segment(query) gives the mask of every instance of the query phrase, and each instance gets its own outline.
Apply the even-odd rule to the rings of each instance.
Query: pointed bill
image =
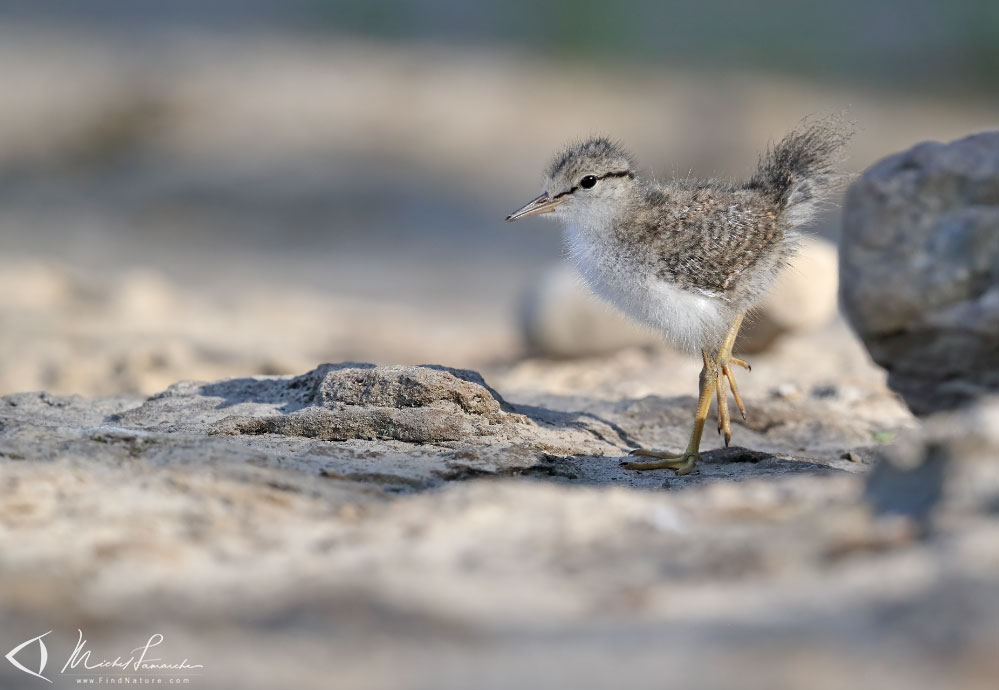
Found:
[[[547,193],[543,193],[516,211],[507,216],[505,220],[509,222],[525,217],[552,212],[555,208],[566,200],[565,198],[554,199],[550,199]]]

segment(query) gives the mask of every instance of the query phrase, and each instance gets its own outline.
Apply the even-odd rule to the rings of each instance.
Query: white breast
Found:
[[[595,293],[638,321],[658,331],[679,348],[689,352],[699,352],[702,347],[712,348],[719,344],[728,327],[726,311],[721,297],[687,290],[649,275],[649,269],[630,261],[626,253],[598,242],[591,241],[592,235],[570,225],[566,234],[570,256],[583,278]]]

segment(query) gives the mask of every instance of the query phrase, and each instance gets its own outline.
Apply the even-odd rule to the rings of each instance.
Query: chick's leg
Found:
[[[742,417],[746,419],[746,411],[732,369],[733,365],[752,370],[748,363],[732,356],[732,350],[744,317],[740,315],[733,321],[718,352],[712,356],[702,351],[703,366],[700,376],[700,394],[693,427],[686,450],[679,454],[647,449],[638,449],[632,452],[633,456],[657,458],[653,461],[621,463],[624,468],[636,470],[673,469],[680,475],[690,473],[699,458],[699,446],[712,399],[717,398],[718,431],[724,434],[726,446],[731,442],[731,427],[727,396],[729,388]]]
[[[699,458],[699,446],[703,430],[709,411],[712,399],[716,394],[719,379],[717,366],[714,360],[707,352],[702,352],[704,363],[700,376],[700,394],[693,427],[686,450],[678,455],[647,449],[639,449],[632,452],[633,456],[658,458],[653,461],[621,463],[625,469],[638,470],[672,469],[679,475],[689,474]]]
[[[742,417],[746,419],[746,411],[732,369],[733,364],[750,370],[748,363],[732,356],[732,350],[744,317],[740,315],[734,321],[726,335],[722,345],[713,361],[719,373],[716,384],[718,431],[724,434],[726,447],[731,442],[731,429],[726,386],[727,382]]]

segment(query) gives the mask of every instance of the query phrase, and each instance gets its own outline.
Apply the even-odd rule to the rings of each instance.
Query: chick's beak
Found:
[[[535,198],[519,209],[507,216],[505,220],[509,222],[522,218],[551,212],[559,205],[565,201],[565,198],[551,199],[546,192]]]

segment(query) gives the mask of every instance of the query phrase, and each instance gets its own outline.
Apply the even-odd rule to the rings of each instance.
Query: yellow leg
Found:
[[[746,419],[746,411],[739,392],[738,387],[732,374],[730,365],[735,363],[748,369],[749,365],[742,360],[731,357],[732,350],[744,317],[740,315],[733,322],[714,360],[719,373],[716,386],[717,402],[718,432],[724,434],[725,446],[729,446],[731,439],[731,424],[728,406],[727,391],[725,386],[726,382],[731,389],[737,405],[743,418]]]
[[[724,432],[726,445],[730,442],[731,436],[730,418],[728,409],[726,383],[730,387],[741,414],[745,419],[746,413],[738,388],[731,370],[731,364],[751,369],[745,361],[732,357],[731,352],[743,319],[741,315],[735,319],[726,336],[717,354],[711,356],[707,351],[702,352],[703,366],[700,376],[700,393],[693,428],[685,452],[677,454],[647,449],[638,449],[632,452],[633,456],[657,458],[653,461],[621,463],[624,468],[636,470],[673,469],[679,476],[690,473],[699,458],[699,447],[712,399],[717,398],[719,432]]]
[[[741,397],[738,386],[729,365],[727,365],[722,368],[722,372],[725,376],[729,384],[734,399],[743,419],[745,420],[747,416],[746,410]]]
[[[715,394],[717,382],[717,368],[709,355],[703,351],[704,364],[700,376],[700,394],[692,432],[686,450],[680,454],[671,454],[656,450],[640,449],[631,452],[633,456],[658,458],[658,460],[647,462],[629,462],[621,464],[624,468],[635,470],[672,469],[679,475],[689,474],[699,458],[699,446],[703,430],[709,411],[712,398]]]
[[[726,376],[719,375],[716,379],[716,388],[718,428],[718,433],[724,433],[726,447],[729,445],[731,438],[731,432],[730,419],[727,401],[727,392],[725,388]]]

